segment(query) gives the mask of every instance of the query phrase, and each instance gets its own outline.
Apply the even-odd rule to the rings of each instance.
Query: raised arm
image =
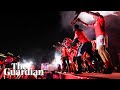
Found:
[[[75,17],[71,22],[72,26],[73,25],[77,22],[78,17],[81,12],[82,11],[76,11],[76,16]]]

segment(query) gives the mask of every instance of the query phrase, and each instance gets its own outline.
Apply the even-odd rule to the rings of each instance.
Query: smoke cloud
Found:
[[[54,59],[53,60],[49,65],[48,67],[49,71],[57,70],[59,63],[62,67],[61,54],[61,53],[56,51],[54,55]]]

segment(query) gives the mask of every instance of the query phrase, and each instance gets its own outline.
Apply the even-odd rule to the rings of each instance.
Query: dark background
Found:
[[[19,55],[24,58],[35,58],[35,60],[40,61],[38,60],[48,61],[50,57],[53,58],[55,49],[51,46],[59,41],[62,41],[66,35],[66,34],[63,30],[61,33],[61,19],[60,12],[58,11],[43,11],[45,10],[38,12],[1,12],[0,17],[0,32],[1,30],[0,39],[1,37],[0,44],[0,52],[3,53],[8,52],[8,51],[13,53],[15,55]]]

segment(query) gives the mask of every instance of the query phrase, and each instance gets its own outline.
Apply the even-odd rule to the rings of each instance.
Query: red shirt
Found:
[[[72,40],[68,38],[65,43],[66,46],[70,46],[70,44],[72,41]]]
[[[68,57],[71,62],[72,62],[73,54],[72,56],[71,50],[73,49],[69,48],[67,51],[67,53],[69,57]]]
[[[73,57],[77,55],[77,51],[75,50],[73,50],[71,54],[70,54],[73,61]]]
[[[63,57],[68,56],[67,52],[67,48],[63,47],[61,51],[62,51],[62,55]]]
[[[105,22],[103,17],[101,15],[97,20],[95,24],[94,25],[96,36],[97,37],[100,35],[104,35],[105,33]]]
[[[75,33],[74,39],[77,38],[78,38],[79,42],[84,43],[89,41],[89,40],[83,32],[82,30],[76,30]]]
[[[3,64],[2,60],[1,62],[0,60],[0,64]]]
[[[13,58],[9,56],[8,55],[5,61],[7,63],[11,63],[13,60]]]

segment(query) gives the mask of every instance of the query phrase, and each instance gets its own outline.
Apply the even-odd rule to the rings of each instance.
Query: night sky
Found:
[[[55,50],[52,46],[52,45],[57,43],[58,41],[62,41],[67,34],[66,33],[64,30],[61,30],[61,19],[60,12],[58,11],[42,11],[38,12],[1,12],[0,17],[0,26],[1,34],[0,36],[1,40],[0,49],[3,53],[7,51],[12,52],[12,53],[17,55],[17,54],[21,55],[21,56],[26,58],[26,57],[30,58],[33,57],[39,60],[42,56],[46,58],[48,56],[53,56],[54,54],[54,50]]]
[[[1,12],[0,17],[0,39],[0,52],[10,51],[11,52],[14,54],[19,55],[22,57],[27,58],[35,58],[35,60],[48,60],[48,58],[53,57],[55,49],[51,46],[59,41],[61,42],[65,37],[68,37],[73,38],[73,34],[72,29],[69,22],[68,23],[66,18],[61,11],[51,11],[47,10],[49,11],[31,12]],[[119,15],[118,17],[111,15],[110,15],[106,17],[105,18],[107,22],[106,26],[109,37],[110,42],[109,43],[111,50],[110,48],[110,52],[114,57],[111,58],[117,57],[116,56],[116,50],[120,50],[120,42],[119,44],[120,36],[120,19]],[[63,26],[63,22],[67,24],[65,24]]]
[[[4,35],[1,36],[1,38],[5,37],[2,42],[2,46],[7,47],[19,47],[24,48],[37,47],[46,48],[46,46],[49,47],[48,44],[52,40],[53,36],[55,37],[57,29],[59,25],[59,21],[60,17],[59,16],[59,12],[48,12],[43,11],[39,12],[16,12],[14,13],[10,12],[2,13],[0,19],[0,28],[2,32]]]

